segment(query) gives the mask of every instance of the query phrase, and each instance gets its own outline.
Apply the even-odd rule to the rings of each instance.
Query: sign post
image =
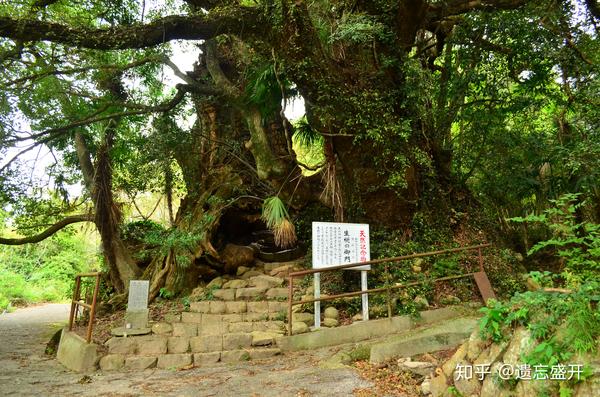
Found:
[[[314,269],[325,268],[345,264],[370,261],[369,224],[334,223],[328,222],[312,222],[312,264]],[[369,265],[353,267],[347,270],[361,270],[361,291],[367,290],[367,271],[371,269]],[[320,298],[320,273],[314,273],[314,299]],[[368,320],[368,294],[361,294],[362,304],[363,320]],[[320,328],[320,302],[314,302],[315,328]]]

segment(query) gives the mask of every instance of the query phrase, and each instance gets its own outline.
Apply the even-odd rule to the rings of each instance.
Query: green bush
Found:
[[[71,295],[75,275],[99,267],[98,257],[94,247],[89,244],[89,236],[69,230],[64,230],[39,243],[19,246],[0,246],[0,311],[4,310],[9,307],[11,302],[32,303],[64,300]]]

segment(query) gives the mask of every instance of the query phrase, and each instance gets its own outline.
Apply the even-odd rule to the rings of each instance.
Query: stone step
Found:
[[[279,316],[284,316],[288,309],[287,303],[283,301],[201,301],[190,303],[190,312],[182,312],[181,319],[182,322],[201,322],[202,316],[197,316],[197,314],[228,315],[228,317],[223,317],[224,320],[231,322],[267,320]],[[254,314],[265,315],[266,318],[255,319],[245,320],[243,316],[236,316],[242,314]],[[258,316],[246,316],[250,318],[254,318]],[[243,318],[240,320],[236,319]]]
[[[230,363],[252,360],[258,360],[270,358],[275,356],[281,354],[281,350],[277,348],[250,348],[211,352],[203,352],[195,353],[191,352],[179,353],[167,353],[147,355],[136,355],[121,353],[110,353],[102,357],[99,362],[100,369],[104,371],[138,371],[152,368],[171,369],[179,369],[189,367],[200,367],[214,365],[219,362]]]
[[[420,354],[453,348],[463,343],[477,326],[478,322],[478,318],[474,317],[464,317],[449,320],[421,329],[406,332],[388,339],[384,342],[373,344],[370,350],[370,361],[376,363],[382,362],[394,357],[408,357]]]

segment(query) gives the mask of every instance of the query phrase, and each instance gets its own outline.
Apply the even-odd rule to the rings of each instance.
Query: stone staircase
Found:
[[[290,272],[300,269],[300,261],[278,263],[262,263],[252,269],[240,268],[236,277],[217,278],[205,287],[202,295],[205,300],[190,303],[189,311],[178,314],[166,315],[163,321],[151,324],[152,334],[143,336],[113,337],[106,342],[108,353],[99,360],[100,370],[142,370],[155,367],[174,369],[196,366],[206,366],[220,362],[235,362],[268,358],[281,353],[276,342],[286,334],[287,290],[284,277]]]

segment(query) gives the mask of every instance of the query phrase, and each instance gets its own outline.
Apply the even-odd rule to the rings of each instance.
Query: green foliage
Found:
[[[576,353],[596,352],[597,346],[597,341],[600,336],[600,310],[596,304],[600,299],[600,284],[596,281],[590,281],[571,293],[550,293],[539,290],[534,292],[518,293],[509,301],[505,303],[490,300],[487,307],[480,309],[484,315],[480,323],[481,334],[495,342],[500,342],[510,335],[510,329],[517,325],[525,326],[530,330],[532,337],[539,341],[532,353],[524,359],[532,365],[541,363],[551,365],[564,361]]]
[[[388,27],[371,16],[363,14],[349,13],[343,15],[338,24],[336,29],[329,38],[330,44],[338,41],[356,44],[368,44],[377,41],[386,41],[392,39],[392,34]]]
[[[73,283],[75,275],[99,267],[98,257],[94,247],[90,246],[88,242],[90,236],[83,233],[77,233],[67,230],[63,230],[52,237],[40,243],[34,245],[12,246],[0,246],[0,311],[5,309],[11,302],[24,303],[32,303],[48,301],[60,301],[71,296]]]
[[[269,229],[274,229],[283,223],[284,220],[289,219],[289,215],[285,206],[285,205],[279,197],[274,196],[266,199],[264,201],[262,209],[262,215],[261,217],[266,224]]]
[[[531,255],[540,251],[551,249],[561,258],[565,261],[565,265],[563,275],[569,285],[577,285],[588,280],[598,279],[600,275],[600,225],[587,222],[582,222],[577,219],[577,212],[586,203],[578,201],[580,194],[566,194],[555,200],[550,200],[554,207],[546,209],[542,215],[530,215],[526,217],[511,218],[512,222],[522,222],[537,223],[547,226],[553,235],[550,239],[538,242],[527,253]]]

